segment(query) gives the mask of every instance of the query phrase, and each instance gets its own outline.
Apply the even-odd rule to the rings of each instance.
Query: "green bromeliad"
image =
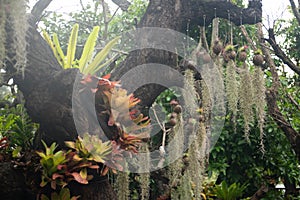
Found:
[[[94,56],[95,48],[98,35],[100,27],[99,26],[95,26],[89,36],[84,46],[83,51],[79,60],[75,58],[76,49],[78,33],[79,25],[75,24],[72,29],[69,39],[67,51],[67,54],[65,55],[60,45],[57,34],[55,32],[52,36],[52,40],[47,32],[43,29],[43,36],[44,38],[51,48],[57,60],[63,69],[74,68],[79,68],[80,72],[86,75],[89,74],[93,75],[99,70],[113,61],[115,57],[109,58],[111,59],[106,59],[108,54],[117,43],[120,38],[121,37],[117,37],[108,42],[105,47]]]

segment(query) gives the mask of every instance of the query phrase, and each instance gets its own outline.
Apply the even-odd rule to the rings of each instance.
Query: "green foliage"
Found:
[[[104,142],[103,142],[96,136],[91,136],[85,133],[82,140],[79,136],[79,139],[75,141],[77,142],[70,142],[72,141],[65,142],[67,146],[77,151],[78,155],[74,158],[79,161],[83,159],[96,161],[97,162],[101,163],[105,163],[109,154],[112,152],[112,145],[110,141]]]
[[[294,19],[288,20],[282,19],[277,21],[275,28],[276,35],[281,35],[284,40],[281,44],[285,52],[288,56],[296,61],[297,65],[299,65],[300,57],[300,27],[296,18],[292,18]]]
[[[282,74],[284,75],[280,76],[280,81],[282,86],[280,89],[280,97],[278,103],[280,109],[284,116],[286,116],[289,121],[294,129],[298,132],[300,131],[300,111],[299,113],[300,105],[300,90],[299,79],[299,75],[294,74],[292,77],[288,77],[286,74]]]
[[[121,14],[115,16],[110,23],[109,34],[113,34],[120,32],[125,32],[134,28],[135,28],[136,24],[141,18],[145,12],[148,4],[148,1],[146,0],[133,0],[130,7],[129,6],[128,11],[124,12]]]
[[[48,198],[46,195],[42,194],[40,200],[75,200],[79,199],[79,196],[75,196],[71,197],[70,190],[67,188],[62,188],[59,193],[54,192],[52,193],[51,194],[51,198]]]
[[[80,138],[74,142],[66,142],[66,145],[76,151],[64,151],[62,150],[56,151],[57,146],[56,143],[52,143],[49,148],[42,140],[42,142],[45,148],[45,152],[36,152],[41,157],[40,162],[42,169],[42,180],[40,184],[41,188],[45,186],[50,182],[52,189],[56,189],[56,185],[63,186],[67,185],[70,181],[74,180],[82,184],[88,184],[88,182],[92,177],[87,174],[87,168],[95,169],[99,168],[98,164],[100,163],[104,164],[106,161],[111,159],[112,145],[110,141],[104,143],[99,139],[95,136],[90,136],[87,134],[85,134],[83,139]]]
[[[234,183],[229,186],[227,185],[226,181],[221,181],[223,182],[219,185],[216,185],[214,189],[212,190],[214,191],[217,198],[221,200],[236,200],[237,198],[242,196],[243,192],[247,187],[247,184],[240,185],[239,183]]]
[[[247,143],[243,135],[238,133],[243,132],[244,123],[242,119],[239,119],[237,125],[237,134],[232,133],[232,125],[228,122],[231,120],[227,116],[224,128],[217,143],[211,152],[210,157],[210,163],[208,169],[208,174],[211,175],[215,172],[218,173],[218,180],[224,180],[228,183],[234,183],[236,182],[243,183],[247,182],[252,186],[245,189],[245,195],[249,196],[253,195],[262,183],[269,184],[271,182],[274,184],[279,183],[283,178],[295,183],[299,183],[300,179],[300,174],[297,160],[295,154],[291,149],[290,144],[284,134],[272,120],[267,120],[264,130],[265,132],[265,153],[263,156],[258,150],[260,145],[259,132],[259,128],[254,124],[249,136],[251,143]]]
[[[55,151],[57,147],[56,143],[54,143],[49,147],[42,141],[43,144],[45,148],[45,152],[37,152],[37,153],[41,158],[40,163],[42,167],[42,181],[40,185],[42,188],[50,182],[53,189],[56,189],[56,179],[52,176],[59,171],[58,167],[63,164],[67,162],[66,154],[62,150],[58,151],[55,154]]]
[[[38,128],[37,124],[32,123],[32,122],[29,117],[25,110],[24,106],[22,104],[18,104],[16,107],[1,109],[0,110],[0,138],[6,137],[8,142],[8,146],[7,151],[15,151],[15,155],[16,155],[22,150],[24,151],[29,150],[32,148],[32,144],[34,136],[34,134]]]

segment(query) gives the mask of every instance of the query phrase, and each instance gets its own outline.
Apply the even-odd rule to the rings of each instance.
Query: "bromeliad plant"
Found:
[[[51,194],[51,198],[48,198],[46,195],[42,194],[40,199],[43,200],[75,200],[79,199],[80,196],[75,196],[71,197],[70,190],[67,188],[62,188],[59,193],[54,192],[52,193]]]
[[[42,180],[39,186],[44,187],[50,182],[51,188],[55,190],[59,186],[65,187],[67,183],[73,180],[83,184],[87,184],[92,177],[87,175],[87,168],[95,169],[99,169],[99,166],[90,162],[84,161],[79,161],[73,158],[77,153],[70,150],[66,152],[62,150],[55,152],[57,146],[55,142],[49,147],[43,142],[45,148],[45,152],[36,152],[41,157],[40,162],[42,169]]]
[[[43,141],[45,148],[45,152],[38,152],[38,155],[41,157],[40,162],[42,170],[42,180],[39,186],[43,187],[50,183],[52,189],[56,190],[58,186],[63,188],[71,181],[76,181],[82,184],[87,184],[94,177],[88,174],[88,169],[92,169],[99,170],[102,176],[107,174],[110,168],[114,173],[117,170],[123,170],[124,162],[124,156],[132,155],[138,152],[139,145],[144,137],[147,137],[147,129],[150,122],[148,118],[143,116],[135,107],[140,101],[131,94],[128,95],[126,90],[119,87],[119,83],[109,81],[110,75],[99,78],[91,75],[87,75],[82,79],[81,83],[88,92],[96,93],[96,99],[100,102],[96,104],[96,110],[99,116],[107,116],[100,120],[106,119],[107,126],[117,131],[104,134],[108,136],[109,140],[105,142],[95,135],[84,134],[82,138],[80,137],[75,141],[66,141],[65,145],[71,149],[67,151],[62,150],[56,151],[57,146],[54,142],[49,148]],[[100,171],[100,165],[102,168]]]
[[[213,190],[215,194],[215,195],[218,199],[227,200],[235,200],[242,196],[244,191],[247,187],[247,184],[240,185],[239,183],[234,183],[229,186],[228,185],[225,181],[221,181],[223,182],[219,185],[216,185]]]
[[[79,25],[75,24],[71,32],[67,49],[66,56],[64,53],[60,45],[57,34],[55,32],[52,36],[52,39],[44,29],[43,34],[44,38],[51,48],[57,60],[63,69],[74,68],[79,68],[80,72],[86,75],[89,74],[94,74],[103,67],[107,65],[115,59],[115,57],[109,58],[111,59],[106,60],[108,54],[117,43],[120,38],[121,37],[117,37],[113,39],[99,52],[93,57],[100,27],[99,26],[95,26],[89,36],[84,46],[83,51],[79,60],[75,58],[76,49]]]

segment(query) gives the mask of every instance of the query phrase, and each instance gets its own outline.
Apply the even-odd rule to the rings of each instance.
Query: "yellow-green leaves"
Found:
[[[93,60],[91,64],[89,64],[86,69],[81,72],[84,74],[94,74],[104,66],[110,62],[111,62],[112,59],[109,60],[101,65],[102,62],[104,61],[108,54],[116,43],[117,43],[120,38],[121,37],[117,37],[112,40],[98,53],[97,54]]]
[[[57,60],[63,69],[78,67],[81,73],[85,74],[85,75],[89,74],[93,75],[94,74],[103,67],[107,65],[115,59],[114,57],[107,59],[108,54],[117,43],[120,38],[121,37],[117,37],[110,41],[101,51],[97,53],[93,59],[93,55],[95,52],[95,48],[98,35],[100,28],[99,26],[95,26],[89,36],[84,46],[82,54],[78,61],[75,57],[79,25],[75,24],[71,32],[69,39],[66,57],[61,47],[57,36],[58,35],[54,33],[51,40],[50,36],[44,31],[43,32],[44,39],[45,39],[51,48]]]
[[[88,63],[91,59],[93,55],[97,39],[100,28],[99,26],[95,26],[92,31],[87,40],[84,46],[84,48],[81,57],[79,61],[79,68],[81,72],[83,71],[88,64]]]
[[[62,49],[61,48],[58,38],[57,34],[55,32],[53,35],[53,43],[56,51],[54,52],[55,56],[62,67],[65,68],[66,63],[65,56]]]
[[[69,40],[67,52],[66,59],[67,60],[66,64],[64,68],[67,69],[72,67],[73,62],[75,58],[76,46],[77,44],[78,30],[79,27],[78,24],[75,24],[73,27]]]

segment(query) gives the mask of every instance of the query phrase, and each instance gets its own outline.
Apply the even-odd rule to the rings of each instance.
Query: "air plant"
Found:
[[[245,62],[247,58],[247,52],[248,46],[245,45],[241,47],[238,49],[238,58],[241,62]]]
[[[262,67],[263,66],[264,58],[261,50],[259,49],[258,49],[254,52],[253,63],[256,67],[257,66]]]

